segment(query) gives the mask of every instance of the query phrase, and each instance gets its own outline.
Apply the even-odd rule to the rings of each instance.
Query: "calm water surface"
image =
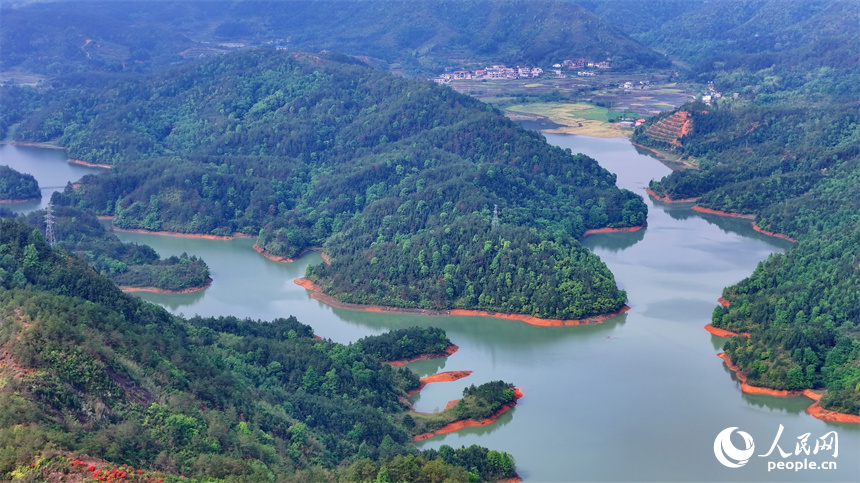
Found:
[[[273,263],[251,250],[252,239],[223,241],[118,233],[122,240],[147,243],[164,256],[185,252],[203,257],[210,266],[214,283],[204,292],[179,295],[139,294],[142,298],[161,304],[174,313],[210,315],[226,314],[263,319],[293,315],[313,328],[318,335],[343,343],[391,329],[416,325],[442,327],[461,350],[446,359],[417,362],[409,366],[423,375],[445,370],[474,370],[471,376],[456,382],[430,384],[414,400],[417,411],[442,409],[447,401],[461,397],[464,386],[500,379],[517,384],[526,396],[492,426],[468,429],[424,441],[421,448],[478,444],[515,455],[520,474],[527,481],[860,481],[860,426],[825,423],[804,414],[809,399],[745,395],[722,361],[715,356],[724,341],[704,331],[723,287],[747,277],[760,261],[791,246],[786,242],[753,232],[748,221],[695,213],[688,204],[665,204],[645,198],[650,208],[647,228],[641,231],[588,236],[583,242],[606,262],[629,297],[631,311],[597,326],[545,328],[485,317],[436,317],[358,312],[331,308],[313,299],[292,281],[304,274],[305,266],[322,262],[318,254],[309,254],[293,264]],[[625,139],[597,139],[578,136],[545,134],[550,143],[590,155],[618,176],[619,185],[643,195],[649,180],[663,177],[669,170],[653,158],[640,153]],[[714,439],[721,430],[734,426],[753,436],[756,455],[768,453],[781,424],[785,427],[778,445],[793,454],[799,437],[809,432],[809,443],[833,430],[838,434],[839,453],[800,454],[783,460],[776,450],[767,457],[753,456],[744,468],[731,469],[721,465],[714,456]],[[836,470],[767,471],[767,463],[805,459],[811,462],[836,461]],[[733,445],[745,448],[736,433]]]
[[[6,165],[20,172],[31,174],[36,178],[42,193],[42,199],[17,203],[5,203],[1,206],[11,209],[13,212],[22,213],[39,209],[44,209],[54,191],[62,191],[68,182],[75,182],[87,174],[92,174],[103,172],[103,168],[92,168],[67,162],[67,151],[62,149],[49,149],[27,146],[19,146],[3,144],[0,148],[0,165]]]

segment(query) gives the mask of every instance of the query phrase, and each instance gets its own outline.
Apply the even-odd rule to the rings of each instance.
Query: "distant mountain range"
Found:
[[[577,4],[560,0],[537,1],[517,0],[440,1],[420,2],[391,0],[351,2],[333,0],[287,1],[201,2],[179,1],[94,1],[81,8],[81,2],[53,2],[4,5],[0,33],[3,49],[0,71],[17,70],[51,76],[84,71],[118,72],[126,70],[141,71],[187,59],[217,54],[248,45],[265,45],[292,50],[331,50],[357,56],[371,64],[415,74],[435,74],[449,68],[495,63],[541,66],[573,58],[585,58],[596,61],[611,60],[614,69],[670,66],[668,60]]]

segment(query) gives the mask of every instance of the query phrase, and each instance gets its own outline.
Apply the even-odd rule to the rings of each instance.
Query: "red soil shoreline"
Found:
[[[736,336],[750,338],[751,334],[746,332],[740,333],[734,332],[719,328],[713,327],[710,323],[704,326],[705,330],[713,335],[720,337],[729,337]]]
[[[440,353],[423,354],[412,358],[385,362],[394,367],[405,365],[416,361],[433,359],[447,357],[455,353],[460,347],[452,344]]]
[[[434,436],[453,432],[466,427],[486,426],[491,424],[497,420],[500,416],[514,407],[517,403],[519,399],[524,396],[520,388],[514,388],[515,394],[514,401],[505,404],[490,416],[483,420],[474,420],[470,419],[455,421],[450,423],[439,429],[432,432],[424,433],[413,436],[413,441],[422,441],[430,438]]]
[[[470,375],[474,372],[469,370],[467,371],[448,371],[430,375],[420,379],[420,383],[419,387],[408,392],[406,396],[412,396],[419,393],[427,384],[439,382],[449,382],[458,380]]]
[[[775,237],[783,239],[789,241],[793,242],[797,242],[797,240],[787,235],[782,234],[768,231],[761,228],[755,223],[752,224],[753,229],[758,232],[766,235]]]
[[[606,228],[592,229],[586,230],[580,238],[583,238],[589,235],[596,234],[604,233],[625,232],[630,232],[637,231],[643,229],[646,225],[641,225],[629,227],[611,228]]]
[[[749,385],[746,381],[746,377],[737,365],[733,363],[726,352],[717,354],[735,374],[737,378],[741,381],[741,391],[748,394],[760,394],[784,397],[789,397],[804,396],[815,401],[806,410],[807,413],[820,420],[828,422],[838,422],[845,423],[860,424],[860,416],[825,409],[819,405],[819,400],[823,395],[810,389],[799,391],[779,390]]]
[[[67,162],[88,167],[95,167],[97,168],[110,169],[114,167],[112,165],[93,163],[88,162],[83,160],[75,159],[67,159]]]
[[[296,261],[288,257],[274,255],[270,253],[258,244],[256,242],[252,247],[253,249],[262,255],[266,258],[273,261],[283,263],[291,263]]]
[[[730,305],[730,301],[729,301],[723,297],[719,297],[721,298],[718,298],[718,302],[725,307],[729,307]]]
[[[681,199],[672,199],[667,196],[661,196],[649,188],[644,189],[649,195],[653,198],[659,201],[667,203],[683,203],[694,202],[698,200],[698,197],[693,198]]]
[[[608,319],[629,311],[630,307],[625,305],[617,311],[606,314],[598,315],[581,319],[564,320],[558,319],[545,319],[523,314],[512,314],[479,310],[463,309],[439,310],[406,308],[388,307],[347,303],[339,301],[333,297],[323,293],[318,285],[305,278],[298,278],[293,282],[311,292],[310,297],[333,307],[370,312],[403,313],[423,315],[485,316],[510,320],[517,320],[532,325],[544,327],[583,325],[599,324]]]
[[[148,292],[164,294],[181,294],[199,292],[211,286],[212,282],[212,278],[207,278],[207,280],[202,286],[189,288],[180,290],[169,290],[156,287],[141,287],[119,286],[120,290],[126,293],[141,292]]]
[[[157,235],[191,238],[197,238],[219,240],[232,240],[236,238],[247,238],[250,236],[238,233],[233,235],[219,236],[221,235],[193,234],[165,231],[156,231],[141,229],[129,229],[119,228],[115,226],[111,228],[115,231],[133,233],[137,233]]]
[[[41,196],[37,197],[36,197],[21,199],[0,199],[0,203],[15,203],[31,201],[41,200]]]
[[[756,215],[752,214],[746,214],[734,213],[716,210],[696,205],[692,207],[692,210],[703,213],[731,217],[747,219],[754,220]]]

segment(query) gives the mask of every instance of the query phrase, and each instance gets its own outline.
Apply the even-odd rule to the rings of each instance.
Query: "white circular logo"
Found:
[[[752,437],[747,433],[743,431],[736,431],[744,440],[747,449],[741,450],[733,445],[730,438],[732,433],[738,427],[731,427],[725,429],[718,434],[714,442],[714,453],[719,462],[725,466],[731,468],[739,468],[748,462],[749,458],[753,455],[755,446]],[[730,461],[734,459],[737,463]]]

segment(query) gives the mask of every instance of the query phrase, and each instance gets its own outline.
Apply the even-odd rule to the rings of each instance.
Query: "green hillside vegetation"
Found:
[[[412,481],[463,481],[496,479],[494,462],[500,453],[477,447],[420,452],[409,442],[409,431],[396,421],[407,408],[402,401],[407,391],[418,386],[418,377],[408,370],[384,364],[355,345],[346,346],[312,338],[312,329],[292,318],[263,322],[225,317],[184,319],[119,291],[111,282],[68,253],[48,247],[39,232],[13,219],[0,221],[0,479],[40,482],[79,455],[167,474],[208,481],[362,480],[367,469]]]
[[[712,2],[693,2],[682,0],[664,0],[645,2],[630,1],[610,2],[579,0],[579,4],[586,6],[607,22],[623,29],[635,39],[681,62],[686,77],[702,84],[713,81],[717,89],[725,93],[737,92],[745,99],[754,99],[763,104],[784,102],[815,104],[833,99],[855,101],[860,95],[860,84],[856,80],[857,65],[860,58],[860,10],[853,0],[767,0]]]
[[[223,235],[239,232],[258,235],[258,244],[274,255],[294,258],[309,248],[323,246],[333,265],[312,270],[311,277],[343,300],[410,307],[446,308],[458,306],[570,318],[617,310],[625,300],[604,264],[581,248],[576,239],[591,228],[643,225],[647,208],[638,195],[614,187],[615,178],[590,158],[549,146],[539,134],[525,131],[492,108],[443,86],[400,78],[361,66],[313,56],[258,50],[233,54],[143,79],[121,82],[102,93],[60,96],[53,110],[43,110],[23,121],[15,133],[21,140],[53,139],[71,148],[70,156],[117,166],[108,173],[85,177],[78,188],[68,187],[55,202],[113,216],[116,227]],[[374,277],[382,284],[354,286],[354,280]],[[498,205],[498,229],[494,229],[492,210]],[[416,277],[427,287],[414,286]]]
[[[37,199],[41,198],[41,192],[37,181],[33,175],[21,173],[8,166],[0,165],[0,200],[24,200]]]
[[[335,0],[293,1],[209,1],[204,4],[191,1],[90,1],[85,9],[68,2],[37,3],[15,7],[3,6],[4,28],[0,33],[4,50],[0,69],[39,73],[61,84],[95,85],[117,76],[158,70],[172,63],[219,55],[245,45],[275,45],[292,50],[312,51],[331,50],[362,57],[377,66],[398,69],[412,74],[437,75],[447,68],[459,68],[466,64],[525,64],[544,67],[571,58],[583,57],[598,61],[610,58],[615,69],[669,66],[667,60],[575,4],[563,1],[487,0],[464,2],[447,0],[428,2],[393,0],[366,2],[346,2]]]
[[[697,157],[700,168],[674,172],[650,187],[658,193],[675,199],[701,197],[697,204],[721,211],[756,214],[756,224],[765,230],[797,238],[797,245],[785,254],[774,255],[760,265],[748,279],[725,289],[723,296],[732,303],[729,308],[718,307],[713,314],[713,326],[753,334],[749,340],[736,338],[726,344],[726,352],[744,370],[751,384],[781,389],[827,388],[822,404],[827,408],[860,415],[860,298],[856,289],[860,281],[860,217],[860,147],[860,113],[855,106],[829,106],[822,108],[747,105],[723,100],[712,107],[697,103],[683,107],[693,116],[693,130],[675,151]],[[653,142],[638,128],[633,140],[665,149],[668,145]]]
[[[179,291],[203,287],[210,281],[208,267],[203,260],[186,254],[160,259],[157,253],[149,246],[132,243],[124,243],[114,234],[106,229],[92,213],[78,208],[61,206],[51,210],[55,221],[54,232],[59,246],[79,256],[97,271],[121,286],[134,287],[152,287],[169,291]],[[25,219],[27,223],[45,233],[45,210],[38,210],[28,213]]]
[[[392,330],[383,334],[361,338],[355,344],[364,352],[377,358],[382,361],[396,361],[410,359],[420,355],[429,354],[440,354],[453,344],[446,336],[443,330],[431,327],[427,328],[413,327],[412,328]]]

